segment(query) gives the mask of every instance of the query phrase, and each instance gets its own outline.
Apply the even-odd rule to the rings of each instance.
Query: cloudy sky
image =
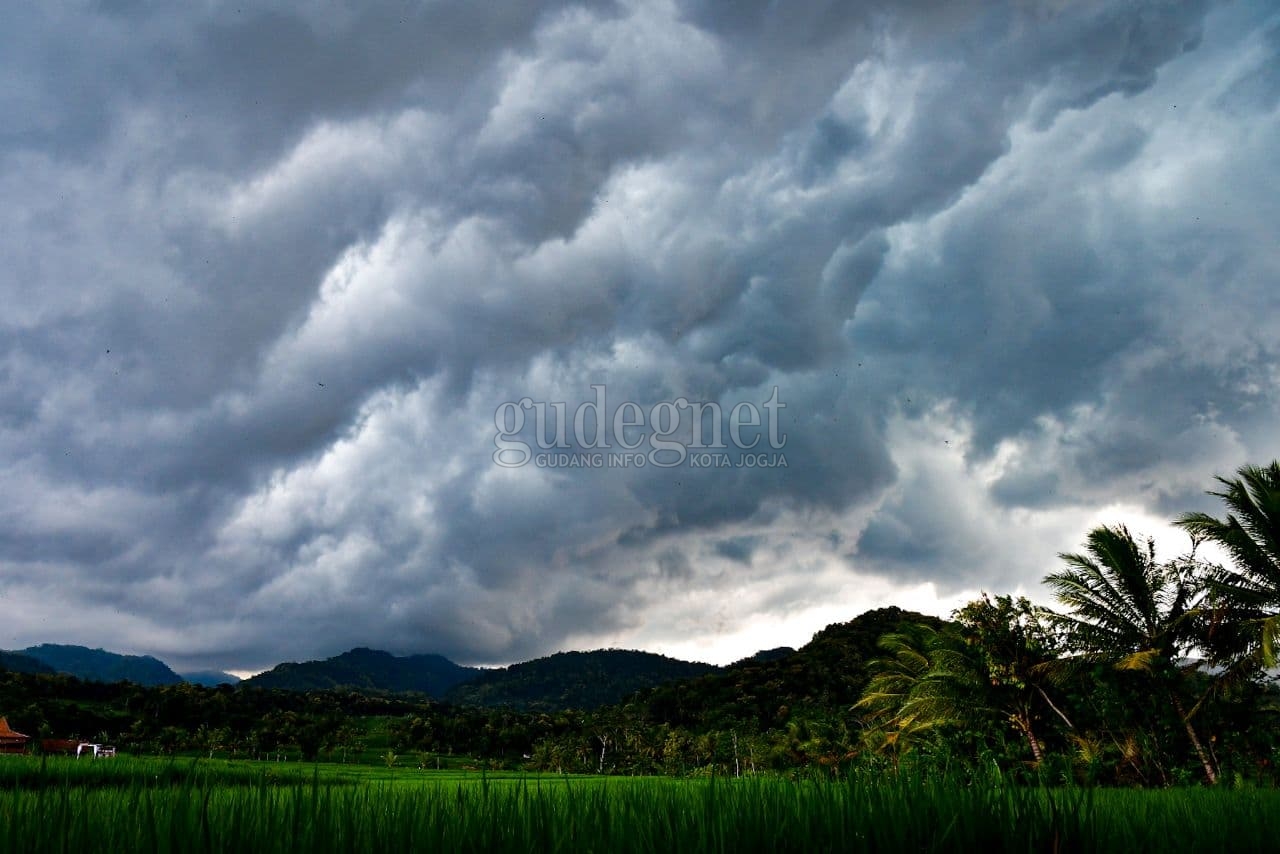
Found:
[[[776,644],[802,645],[821,626],[890,603],[943,614],[981,591],[1030,593],[1095,523],[1126,521],[1173,555],[1185,545],[1165,522],[1186,509],[1213,509],[1212,476],[1280,457],[1280,15],[1271,3],[1012,2],[1004,5],[865,2],[307,3],[102,1],[6,5],[0,42],[0,647],[62,641],[156,655],[176,666],[252,670],[365,645],[492,665],[566,649],[621,645],[721,663]],[[593,384],[646,415],[664,400],[760,406],[776,388],[784,467],[748,467],[730,442],[727,466],[501,467],[493,461],[502,404],[594,401]]]

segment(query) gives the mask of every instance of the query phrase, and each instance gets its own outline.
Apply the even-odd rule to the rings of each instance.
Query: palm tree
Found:
[[[1157,563],[1152,539],[1143,549],[1124,526],[1100,526],[1089,533],[1085,554],[1060,554],[1068,567],[1043,579],[1069,613],[1052,617],[1065,629],[1068,647],[1076,651],[1075,662],[1106,662],[1118,669],[1146,672],[1160,681],[1199,759],[1209,784],[1216,783],[1217,774],[1192,724],[1179,692],[1183,670],[1176,662],[1194,645],[1196,610],[1204,593],[1193,575],[1194,561],[1179,561],[1164,565]]]
[[[870,722],[884,732],[883,744],[898,756],[907,751],[914,740],[945,728],[960,726],[971,721],[979,706],[973,701],[980,687],[974,663],[968,660],[962,642],[951,635],[922,624],[882,636],[878,644],[887,656],[870,662],[871,678],[855,708],[865,711]]]
[[[1236,479],[1216,478],[1226,490],[1209,494],[1222,498],[1229,511],[1224,521],[1204,513],[1188,513],[1177,523],[1194,538],[1211,541],[1223,547],[1231,557],[1235,568],[1221,568],[1210,578],[1210,588],[1215,597],[1236,619],[1232,620],[1250,628],[1242,658],[1269,668],[1276,666],[1276,642],[1280,633],[1280,460],[1266,467],[1244,466],[1238,470]]]

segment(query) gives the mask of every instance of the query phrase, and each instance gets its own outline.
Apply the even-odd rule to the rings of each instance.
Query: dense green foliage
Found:
[[[743,727],[762,730],[785,725],[796,712],[809,711],[824,714],[846,710],[857,701],[867,681],[866,663],[878,656],[877,644],[881,636],[911,622],[941,626],[941,620],[892,607],[869,611],[846,623],[833,624],[818,632],[806,646],[783,657],[753,657],[713,674],[690,681],[674,682],[640,694],[629,703],[647,720],[698,730]]]
[[[1213,541],[1223,547],[1231,557],[1233,566],[1215,567],[1208,580],[1209,592],[1215,604],[1215,628],[1227,627],[1226,637],[1207,637],[1219,657],[1234,658],[1237,664],[1276,666],[1277,639],[1280,635],[1280,460],[1266,467],[1243,466],[1236,479],[1218,478],[1224,491],[1210,493],[1222,499],[1228,511],[1227,517],[1221,519],[1202,513],[1185,514],[1178,523],[1196,539]],[[1233,628],[1244,630],[1238,635]]]
[[[1225,522],[1203,513],[1184,516],[1179,523],[1193,535],[1189,553],[1171,560],[1158,560],[1153,541],[1141,542],[1123,527],[1102,526],[1090,532],[1083,552],[1059,555],[1064,566],[1044,579],[1063,611],[1056,612],[1010,597],[985,597],[955,612],[956,625],[942,632],[914,629],[882,639],[886,657],[875,663],[869,689],[858,704],[874,727],[862,742],[896,759],[910,750],[922,755],[1017,758],[1000,733],[1022,736],[1027,749],[1026,763],[1041,773],[1056,767],[1064,778],[1152,784],[1187,782],[1198,776],[1211,786],[1223,778],[1274,780],[1278,710],[1274,679],[1263,667],[1275,661],[1273,645],[1280,604],[1274,585],[1280,577],[1280,464],[1266,468],[1242,467],[1239,480],[1220,479],[1230,514]],[[1236,565],[1217,567],[1197,558],[1197,548],[1207,539],[1222,544]]]

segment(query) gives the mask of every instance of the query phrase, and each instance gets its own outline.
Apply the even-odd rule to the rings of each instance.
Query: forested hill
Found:
[[[16,651],[19,656],[38,661],[55,671],[86,680],[104,682],[130,681],[140,685],[153,686],[177,684],[185,680],[162,662],[151,656],[127,655],[75,645],[42,644]],[[16,670],[20,669],[6,665],[7,669]]]
[[[634,692],[673,681],[700,676],[720,670],[713,665],[680,660],[642,651],[609,649],[586,652],[564,652],[502,668],[482,671],[472,679],[453,688],[446,697],[448,701],[459,704],[511,708],[535,711],[551,711],[563,709],[591,709],[616,703]]]
[[[815,634],[808,644],[786,656],[758,655],[699,678],[672,682],[635,695],[627,700],[648,720],[699,729],[731,726],[737,722],[755,721],[762,730],[781,724],[793,712],[801,709],[846,710],[857,701],[868,679],[867,663],[882,656],[877,644],[881,636],[915,623],[941,627],[943,620],[891,606],[865,613],[848,622],[832,624]]]
[[[45,674],[52,674],[56,672],[54,668],[30,656],[21,653],[0,651],[0,669],[19,673],[34,674],[38,673]]]
[[[543,711],[589,709],[616,703],[640,689],[714,672],[719,669],[710,664],[683,661],[648,652],[621,650],[601,650],[589,652],[565,652],[501,668],[484,669],[461,666],[439,655],[415,655],[400,657],[378,650],[358,648],[329,659],[299,663],[286,663],[244,681],[245,686],[300,691],[343,689],[378,692],[414,692],[455,704]]]
[[[762,729],[775,725],[798,707],[833,709],[852,706],[866,682],[866,663],[878,656],[877,638],[907,622],[941,623],[937,619],[896,608],[884,608],[821,630],[800,650],[782,648],[763,651],[727,667],[680,660],[648,652],[617,649],[561,653],[496,669],[465,667],[437,654],[401,655],[360,647],[327,659],[279,665],[242,683],[245,687],[296,691],[351,690],[378,693],[415,693],[454,704],[530,711],[589,710],[621,703],[640,704],[647,719],[697,727],[714,726],[721,722],[755,720]],[[84,679],[107,682],[127,680],[143,685],[173,685],[184,679],[152,657],[122,655],[83,647],[45,644],[0,658],[0,668],[18,672],[62,672]],[[216,675],[190,677],[192,681],[214,684],[233,680]]]
[[[285,663],[241,682],[244,686],[299,691],[334,689],[339,688],[383,692],[411,692],[424,694],[433,698],[441,698],[454,686],[481,673],[480,669],[461,666],[442,656],[433,654],[396,656],[384,651],[362,648],[357,648],[328,659],[298,663]]]

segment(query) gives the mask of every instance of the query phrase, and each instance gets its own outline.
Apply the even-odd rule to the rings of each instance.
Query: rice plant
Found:
[[[84,764],[78,771],[38,766],[35,778],[0,770],[0,851],[288,852],[441,851],[649,852],[754,851],[1178,851],[1269,850],[1280,833],[1280,792],[1269,790],[1186,789],[1153,791],[1048,788],[903,776],[895,779],[715,779],[515,777],[438,778],[408,775],[358,783],[327,770],[297,768],[284,775],[274,768],[137,761],[112,773]]]

